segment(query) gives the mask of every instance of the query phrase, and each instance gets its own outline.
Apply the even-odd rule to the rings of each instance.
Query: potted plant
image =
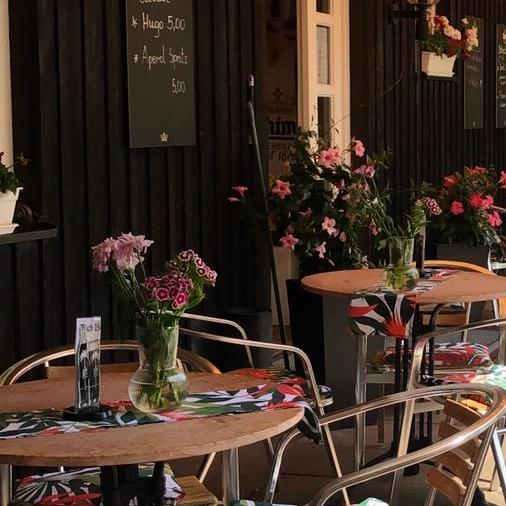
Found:
[[[490,247],[501,242],[497,231],[503,223],[498,211],[494,209],[494,200],[498,191],[506,186],[506,172],[502,171],[499,177],[494,170],[476,166],[478,167],[465,167],[463,172],[457,172],[443,177],[442,185],[436,186],[429,184],[423,184],[422,189],[423,195],[434,198],[442,210],[441,214],[432,219],[428,230],[432,240],[436,245],[438,259],[449,259],[465,261],[489,267]]]
[[[176,409],[188,395],[188,381],[185,373],[177,364],[179,321],[182,314],[199,304],[204,299],[206,286],[214,286],[217,276],[193,250],[182,251],[169,262],[161,275],[147,276],[143,263],[145,254],[153,242],[142,235],[134,236],[130,233],[120,235],[117,239],[108,238],[92,248],[93,268],[102,273],[109,271],[120,292],[121,314],[124,322],[134,325],[139,347],[139,368],[131,378],[128,391],[130,399],[135,407],[142,411],[155,413]],[[138,266],[141,272],[140,278],[135,274]]]
[[[0,151],[0,233],[11,233],[17,225],[12,223],[17,200],[22,189],[19,181],[14,171],[15,165],[20,165],[27,166],[28,160],[22,154],[17,158],[16,162],[8,167],[2,160],[4,153]]]
[[[451,78],[454,74],[454,65],[458,55],[466,59],[470,57],[471,53],[479,46],[478,31],[476,26],[470,26],[469,22],[466,17],[462,20],[463,26],[462,30],[454,28],[450,23],[447,17],[443,16],[434,16],[431,20],[431,29],[427,38],[422,44],[422,71],[430,76]]]
[[[381,156],[374,160],[365,156],[365,146],[359,139],[353,139],[347,147],[331,146],[315,132],[300,130],[291,148],[289,160],[282,175],[271,182],[268,198],[269,217],[264,217],[258,209],[246,186],[233,187],[233,196],[228,200],[244,203],[245,220],[255,225],[260,220],[268,219],[274,243],[296,255],[299,266],[299,278],[312,274],[332,270],[368,266],[368,260],[361,247],[361,238],[368,229],[367,218],[349,197],[355,186],[363,184],[363,178],[374,178],[375,167],[385,162]],[[316,371],[321,375],[325,369],[321,366],[323,359],[323,314],[321,297],[307,292],[301,288],[299,279],[288,279],[287,291],[290,314],[290,323],[293,342],[306,351],[317,366]]]

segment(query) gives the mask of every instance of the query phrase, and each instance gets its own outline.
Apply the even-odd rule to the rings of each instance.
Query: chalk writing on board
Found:
[[[496,124],[497,128],[506,128],[506,25],[498,24],[497,27],[496,54]]]
[[[195,111],[194,64],[193,2],[186,0],[127,0],[127,50],[130,126],[130,147],[151,147],[195,144]]]
[[[470,57],[464,64],[464,95],[465,103],[464,105],[465,129],[478,129],[483,128],[483,124],[484,118],[483,114],[484,92],[484,45],[485,36],[484,23],[483,19],[477,18],[470,16],[466,16],[470,23],[476,25],[478,30],[479,46],[472,52]]]

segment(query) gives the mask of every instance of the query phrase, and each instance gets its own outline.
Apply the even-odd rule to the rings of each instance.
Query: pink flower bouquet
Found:
[[[192,250],[182,251],[167,263],[165,272],[155,276],[147,276],[143,265],[145,254],[153,242],[142,235],[135,236],[130,233],[114,238],[108,238],[92,248],[93,268],[101,273],[110,272],[114,281],[119,289],[125,320],[135,324],[139,347],[140,366],[130,381],[129,388],[130,399],[139,410],[150,412],[162,412],[179,406],[187,394],[188,383],[184,372],[177,367],[177,354],[179,321],[182,314],[200,303],[205,296],[205,287],[215,285],[217,274]],[[140,280],[136,273],[137,267],[141,272]]]

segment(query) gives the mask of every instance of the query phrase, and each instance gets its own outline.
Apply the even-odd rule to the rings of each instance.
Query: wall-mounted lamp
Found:
[[[402,19],[416,19],[416,36],[418,40],[424,40],[428,37],[429,27],[428,18],[430,13],[430,9],[441,0],[406,0],[410,5],[414,6],[414,10],[401,10],[398,2],[394,1],[392,8],[392,18],[395,23]]]

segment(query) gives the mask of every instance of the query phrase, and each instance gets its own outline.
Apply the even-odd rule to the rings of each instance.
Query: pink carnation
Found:
[[[242,197],[244,197],[245,193],[248,191],[248,187],[244,186],[236,186],[232,187],[232,190],[236,192]]]
[[[465,209],[463,204],[459,201],[453,201],[450,208],[450,212],[454,215],[456,216],[461,214],[464,213]]]
[[[112,257],[116,264],[119,270],[134,270],[137,265],[144,260],[144,255],[147,251],[147,248],[153,244],[153,241],[145,239],[145,235],[139,235],[135,236],[130,233],[122,234],[116,241],[116,248],[112,255]]]
[[[498,212],[494,211],[488,215],[488,223],[493,227],[498,227],[502,225],[502,220]]]
[[[444,180],[443,185],[445,188],[449,188],[457,184],[458,180],[457,176],[453,175],[448,175],[450,176],[445,176],[443,182]]]
[[[117,246],[115,240],[111,238],[107,238],[101,243],[93,247],[92,248],[92,253],[93,269],[97,271],[102,273],[107,272],[109,268],[108,264],[111,259],[112,254],[115,250]]]
[[[481,208],[482,208],[484,200],[479,194],[474,194],[470,197],[469,202],[471,206],[472,207],[476,209]]]

